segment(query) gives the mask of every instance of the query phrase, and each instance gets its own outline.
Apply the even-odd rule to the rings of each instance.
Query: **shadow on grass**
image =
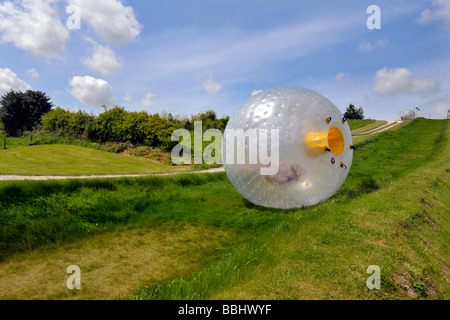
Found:
[[[370,193],[375,191],[379,189],[380,185],[377,180],[376,180],[372,177],[364,177],[356,186],[345,188],[341,188],[335,195],[335,197],[340,198],[344,198],[353,199],[362,195]]]

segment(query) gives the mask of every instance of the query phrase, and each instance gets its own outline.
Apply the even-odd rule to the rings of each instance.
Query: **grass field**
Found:
[[[71,299],[299,299],[449,299],[450,223],[448,213],[450,205],[449,187],[450,157],[448,121],[419,119],[392,131],[385,132],[358,144],[350,174],[341,189],[327,202],[311,207],[286,211],[255,206],[241,197],[228,181],[225,173],[163,177],[34,182],[0,182],[0,298]],[[78,264],[82,271],[82,290],[70,291],[65,287],[65,267]],[[368,290],[366,286],[367,268],[370,264],[381,267],[381,290]]]
[[[186,171],[191,168],[183,166],[173,167],[150,160],[142,158],[115,154],[79,146],[67,145],[55,145],[26,146],[21,146],[5,150],[0,150],[0,174],[33,175],[77,176],[82,175],[127,174],[138,174],[161,173]]]
[[[25,136],[18,138],[8,138],[7,150],[0,149],[0,175],[47,176],[45,175],[58,176],[103,175],[132,174],[144,174],[188,171],[192,169],[198,170],[221,166],[216,164],[210,165],[204,164],[190,167],[184,166],[170,166],[147,159],[131,156],[114,154],[98,150],[99,144],[83,141],[71,141],[65,138],[43,137],[35,137],[34,141],[37,145],[29,146],[30,138]],[[385,121],[365,120],[348,120],[353,132],[366,131],[382,125]],[[203,150],[212,142],[203,141]],[[191,144],[192,151],[194,147],[194,138],[192,133]],[[354,142],[360,142],[366,138],[357,137]],[[221,150],[219,150],[219,158]]]
[[[413,121],[411,120],[405,120],[393,126],[388,128],[388,129],[379,133],[365,134],[363,134],[352,137],[353,143],[357,146],[361,144],[365,141],[373,138],[381,133],[385,132],[386,131],[396,131],[402,128],[403,127],[407,126]],[[366,129],[369,128],[373,125],[375,125],[375,123],[373,124],[362,128],[357,130],[367,131],[365,130],[372,130],[370,129]],[[352,131],[352,134],[354,134],[354,131]]]
[[[366,126],[359,127],[355,129],[352,129],[352,134],[358,134],[367,131],[375,129],[384,125],[388,123],[387,121],[377,120],[373,120],[373,122],[371,122],[365,125]],[[352,121],[351,119],[350,121]]]
[[[376,120],[369,119],[359,120],[353,119],[349,119],[348,122],[349,126],[352,131],[368,126],[372,124],[376,123]]]

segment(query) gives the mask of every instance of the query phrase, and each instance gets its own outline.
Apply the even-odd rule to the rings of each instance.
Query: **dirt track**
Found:
[[[403,122],[401,121],[395,121],[389,120],[388,123],[379,127],[366,131],[353,135],[353,137],[354,137],[362,135],[369,135],[382,132],[391,128]]]

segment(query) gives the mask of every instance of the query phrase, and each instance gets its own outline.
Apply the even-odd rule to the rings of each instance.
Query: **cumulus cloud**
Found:
[[[135,16],[133,8],[129,6],[124,6],[120,0],[98,0],[94,1],[90,0],[68,0],[70,5],[78,6],[80,8],[82,20],[86,21],[92,28],[96,34],[109,44],[120,45],[129,43],[135,40],[139,36],[141,27]]]
[[[122,98],[125,102],[130,103],[132,100],[132,96],[128,93]]]
[[[27,73],[29,75],[33,78],[39,78],[39,74],[37,70],[34,68],[32,68],[28,70]]]
[[[385,48],[389,43],[389,41],[380,39],[373,43],[373,44],[365,40],[363,40],[360,44],[359,48],[359,52],[369,52],[373,50],[378,47],[383,48]]]
[[[123,63],[119,62],[114,51],[110,48],[99,44],[94,41],[88,40],[93,44],[92,55],[88,58],[82,61],[87,66],[92,70],[98,72],[104,75],[110,75],[114,74],[117,70],[121,68],[122,64]]]
[[[203,82],[203,86],[204,88],[208,93],[213,94],[217,93],[222,90],[222,86],[217,82],[216,82],[211,78],[208,79],[204,81]]]
[[[446,0],[432,0],[432,9],[428,8],[422,11],[420,17],[417,21],[422,24],[429,24],[438,21],[442,21],[450,27],[450,1]]]
[[[71,88],[70,93],[78,100],[82,103],[89,106],[94,107],[101,107],[102,105],[111,106],[115,105],[115,100],[112,88],[107,81],[100,79],[96,79],[92,77],[88,76],[76,76],[71,79],[70,84]]]
[[[336,83],[340,85],[346,85],[349,83],[343,78],[347,75],[346,74],[341,72],[337,74],[335,78]]]
[[[149,92],[144,97],[141,102],[142,107],[145,109],[152,109],[155,105],[155,101],[154,103],[153,99],[155,95],[153,93]]]
[[[8,43],[12,43],[17,47],[24,50],[32,52],[35,56],[43,56],[47,58],[55,58],[59,56],[65,47],[70,38],[68,29],[62,23],[58,18],[58,14],[52,5],[56,0],[24,0],[20,1],[7,1],[0,4],[0,33],[2,33],[2,41]]]
[[[7,68],[0,68],[0,91],[8,91],[10,90],[23,91],[31,89],[31,86],[19,78],[18,78],[17,74],[12,71],[11,69]]]
[[[386,67],[377,71],[374,79],[374,83],[372,89],[373,92],[383,96],[394,95],[401,93],[412,94],[418,94],[433,93],[438,91],[440,86],[439,82],[433,78],[417,78],[412,72],[405,68],[386,69]]]

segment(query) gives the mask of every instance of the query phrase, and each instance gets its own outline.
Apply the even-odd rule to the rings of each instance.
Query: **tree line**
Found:
[[[141,145],[170,151],[176,143],[171,141],[172,132],[177,129],[182,128],[193,131],[195,121],[202,121],[203,131],[214,128],[224,131],[230,116],[219,117],[211,110],[188,117],[174,116],[170,113],[156,114],[150,114],[144,111],[138,112],[127,111],[122,107],[116,106],[97,115],[89,114],[83,111],[69,111],[59,107],[55,107],[50,98],[43,92],[30,90],[23,92],[11,90],[0,97],[0,117],[4,131],[9,136],[19,136],[26,132],[38,132],[102,143],[111,142],[129,142],[135,145]],[[344,114],[347,119],[364,119],[364,112],[362,108],[357,108],[351,103]]]
[[[157,114],[150,114],[144,111],[138,112],[127,111],[122,107],[116,106],[108,110],[104,107],[105,111],[97,115],[89,114],[84,111],[69,111],[60,107],[55,107],[50,98],[43,92],[30,90],[23,92],[12,90],[0,97],[0,117],[4,130],[8,136],[19,136],[27,132],[38,132],[102,143],[111,142],[129,142],[133,144],[157,148],[168,151],[178,142],[171,142],[172,131],[181,128],[193,131],[194,121],[202,121],[204,130],[214,128],[224,131],[230,117],[226,116],[220,118],[211,110],[188,117],[174,116],[170,113]]]

